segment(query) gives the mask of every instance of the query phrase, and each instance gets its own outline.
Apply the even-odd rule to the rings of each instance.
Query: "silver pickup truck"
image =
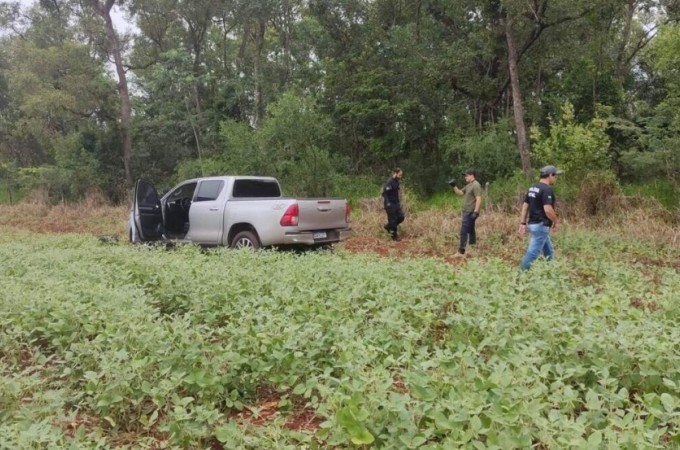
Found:
[[[291,245],[324,246],[342,241],[350,237],[351,233],[349,222],[350,207],[346,200],[333,198],[301,199],[283,197],[277,179],[269,177],[220,176],[191,179],[184,181],[159,198],[157,191],[151,182],[139,179],[136,184],[133,203],[127,227],[129,240],[134,243],[164,240],[183,241],[207,245],[254,248]]]

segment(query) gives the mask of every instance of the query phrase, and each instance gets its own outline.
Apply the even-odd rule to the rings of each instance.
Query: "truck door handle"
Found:
[[[327,208],[317,207],[317,210],[320,212],[327,212],[331,210],[331,208]]]
[[[217,211],[220,209],[216,207],[212,207],[214,208],[209,208],[209,211]]]

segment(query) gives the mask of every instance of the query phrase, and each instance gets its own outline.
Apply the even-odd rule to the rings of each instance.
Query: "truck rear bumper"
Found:
[[[284,234],[284,245],[293,245],[297,244],[308,245],[317,245],[330,244],[343,241],[347,239],[351,236],[351,228],[345,228],[347,229],[333,230],[324,230],[325,237],[314,237],[315,232],[311,231],[297,232],[289,232]]]

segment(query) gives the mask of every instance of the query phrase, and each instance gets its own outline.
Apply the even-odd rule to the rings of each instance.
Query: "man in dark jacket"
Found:
[[[403,175],[403,171],[399,168],[395,168],[392,172],[391,176],[384,185],[382,194],[384,201],[384,207],[387,214],[388,223],[384,225],[384,229],[390,232],[392,239],[399,242],[401,239],[398,235],[397,228],[399,224],[403,222],[405,217],[400,204],[400,180]]]
[[[533,184],[528,190],[520,214],[519,234],[523,236],[528,230],[531,237],[526,253],[520,265],[521,270],[528,270],[535,259],[542,253],[547,260],[553,259],[554,251],[550,236],[551,231],[556,232],[558,228],[558,217],[555,210],[555,196],[552,186],[557,182],[557,177],[561,172],[555,166],[549,165],[540,169],[540,181]]]

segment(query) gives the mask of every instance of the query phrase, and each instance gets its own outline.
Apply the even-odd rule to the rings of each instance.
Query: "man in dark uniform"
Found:
[[[540,169],[540,181],[533,184],[528,190],[521,210],[519,232],[522,237],[528,230],[531,236],[526,253],[520,265],[521,270],[528,270],[535,259],[542,253],[547,260],[552,260],[554,251],[550,236],[550,231],[556,232],[558,228],[558,219],[555,209],[555,196],[552,186],[556,183],[558,174],[563,173],[554,166],[550,165]]]
[[[392,239],[399,242],[401,239],[398,235],[397,229],[398,225],[404,221],[405,216],[401,208],[400,201],[400,180],[403,175],[403,171],[399,168],[395,168],[392,172],[391,176],[384,185],[382,194],[384,201],[384,207],[387,214],[388,223],[384,225],[384,229],[390,232]]]

